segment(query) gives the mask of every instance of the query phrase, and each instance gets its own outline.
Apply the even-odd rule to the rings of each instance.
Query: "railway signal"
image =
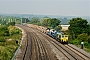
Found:
[[[21,19],[21,25],[22,23],[22,17]]]
[[[82,50],[84,46],[84,42],[81,42],[81,48]]]

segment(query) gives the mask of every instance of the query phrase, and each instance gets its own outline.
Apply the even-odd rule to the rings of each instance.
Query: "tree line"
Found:
[[[59,19],[55,18],[48,18],[50,17],[45,18],[47,17],[40,19],[37,17],[33,17],[30,21],[29,23],[34,24],[41,26],[42,26],[52,29],[57,29],[55,30],[60,31],[61,30],[61,26],[60,25],[61,21]]]

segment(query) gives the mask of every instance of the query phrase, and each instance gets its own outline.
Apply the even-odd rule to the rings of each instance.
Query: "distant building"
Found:
[[[69,29],[67,28],[71,25],[61,25],[62,28],[61,31],[65,31]]]

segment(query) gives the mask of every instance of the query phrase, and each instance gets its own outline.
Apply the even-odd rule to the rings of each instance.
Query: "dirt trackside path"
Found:
[[[22,55],[24,54],[25,47],[26,45],[27,37],[26,39],[27,35],[26,32],[21,28],[17,26],[16,27],[22,30],[22,37],[20,45],[20,48],[17,50],[15,59],[13,60],[22,60],[22,56],[23,57]]]

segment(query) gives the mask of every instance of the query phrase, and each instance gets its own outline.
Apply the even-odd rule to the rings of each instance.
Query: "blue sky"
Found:
[[[90,16],[90,0],[0,0],[0,13],[14,14],[18,14],[16,13],[21,14],[31,14],[46,15],[54,15],[69,16]]]

